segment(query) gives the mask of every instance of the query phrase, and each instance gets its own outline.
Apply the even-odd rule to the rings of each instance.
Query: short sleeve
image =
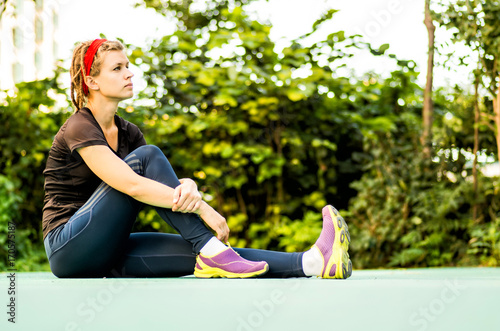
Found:
[[[64,139],[68,147],[72,154],[76,149],[89,146],[98,145],[103,145],[107,146],[107,142],[97,122],[80,110],[79,112],[73,115],[68,121],[64,135]]]

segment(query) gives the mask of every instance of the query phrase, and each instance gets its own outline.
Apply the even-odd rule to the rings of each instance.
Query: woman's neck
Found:
[[[100,101],[93,98],[88,100],[87,106],[91,111],[94,117],[104,131],[111,129],[115,125],[114,116],[116,112],[118,107],[118,103],[112,102],[108,102],[110,101],[104,102]]]

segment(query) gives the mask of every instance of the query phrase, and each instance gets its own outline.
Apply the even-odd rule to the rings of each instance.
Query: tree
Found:
[[[499,64],[500,58],[500,41],[498,37],[500,34],[500,30],[497,23],[500,16],[500,5],[497,1],[475,0],[461,0],[450,4],[439,14],[439,20],[440,24],[453,31],[454,42],[463,42],[473,50],[479,57],[482,75],[481,80],[483,85],[489,93],[492,103],[492,112],[482,114],[487,124],[494,133],[496,141],[497,151],[497,159],[500,155],[500,86],[498,82],[500,78]]]
[[[435,26],[434,26],[430,8],[430,0],[425,0],[425,17],[424,22],[428,32],[428,51],[427,74],[427,78],[424,93],[424,99],[422,116],[423,118],[423,128],[421,140],[422,142],[424,155],[430,158],[431,151],[432,129],[433,106],[432,97],[433,74],[434,60],[434,44]]]

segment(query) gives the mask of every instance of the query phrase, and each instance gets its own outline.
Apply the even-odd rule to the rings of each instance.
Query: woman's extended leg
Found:
[[[337,278],[344,279],[350,277],[352,273],[352,265],[347,251],[350,240],[347,224],[333,206],[324,206],[323,211],[323,226],[320,236],[311,249],[303,253],[288,253],[255,249],[241,248],[233,249],[244,258],[251,261],[266,261],[269,266],[269,271],[261,277],[284,278],[291,277],[318,276],[324,278]],[[157,233],[135,233],[130,235],[125,254],[113,270],[111,276],[118,277],[162,277],[192,275],[197,259],[192,250],[192,245],[178,235]]]
[[[126,251],[122,258],[115,266],[111,272],[110,276],[117,277],[173,277],[193,274],[196,261],[196,254],[193,253],[191,244],[184,240],[180,235],[160,233],[132,233],[127,243]],[[302,270],[302,257],[303,253],[288,253],[255,249],[235,248],[234,250],[240,254],[243,258],[253,261],[266,261],[269,265],[269,271],[263,277],[283,278],[290,277],[301,277],[305,276]]]
[[[326,206],[323,210],[323,228],[318,239],[311,249],[303,253],[287,253],[246,248],[235,248],[234,250],[244,258],[251,261],[266,261],[269,266],[269,271],[261,277],[284,278],[291,277],[318,276],[324,278],[337,278],[344,279],[350,277],[352,273],[352,265],[347,252],[350,240],[347,225],[336,209],[331,206]],[[177,235],[161,233],[132,233],[128,242],[126,251],[121,260],[115,267],[111,276],[118,277],[158,277],[181,276],[192,274],[197,262],[196,256],[192,250],[192,245]]]

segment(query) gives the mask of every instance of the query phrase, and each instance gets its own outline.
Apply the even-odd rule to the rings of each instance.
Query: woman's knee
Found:
[[[153,145],[144,145],[135,150],[124,159],[127,164],[137,173],[148,178],[158,181],[171,187],[175,187],[180,184],[174,170],[168,159],[158,147]]]
[[[144,176],[144,169],[152,160],[154,164],[156,160],[160,159],[167,160],[161,149],[154,145],[144,145],[139,147],[130,153],[124,160],[134,171]]]
[[[134,150],[131,154],[131,155],[134,154],[144,156],[151,156],[160,155],[164,156],[164,155],[161,149],[155,145],[143,145]]]

